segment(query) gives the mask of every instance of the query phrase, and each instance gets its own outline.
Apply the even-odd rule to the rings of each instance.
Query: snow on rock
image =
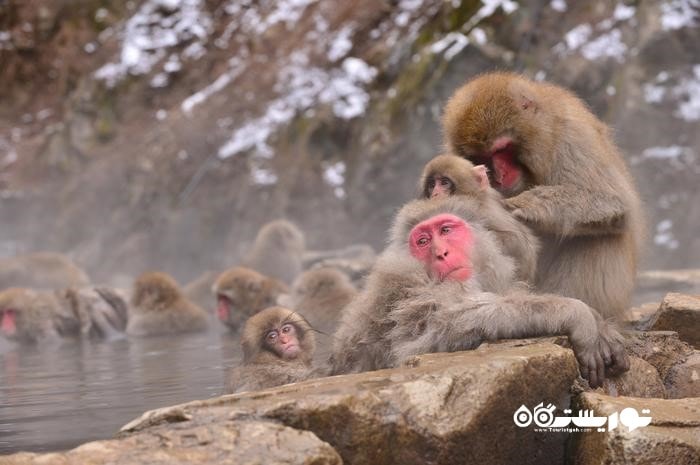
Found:
[[[330,104],[336,117],[350,119],[363,115],[369,102],[369,96],[363,87],[376,78],[377,70],[358,58],[350,57],[343,60],[340,66],[328,71],[317,67],[309,66],[308,57],[302,52],[296,52],[290,57],[290,61],[280,72],[274,89],[279,97],[271,102],[262,116],[246,123],[235,131],[231,138],[218,150],[218,157],[225,159],[245,150],[255,149],[258,154],[271,157],[272,153],[267,143],[267,139],[274,130],[289,122],[299,113],[320,104]]]
[[[122,44],[119,61],[102,66],[94,74],[97,79],[104,81],[111,88],[128,75],[142,75],[151,72],[156,64],[165,57],[169,49],[188,42],[200,43],[207,39],[212,26],[211,18],[202,9],[204,0],[147,0],[125,24],[122,33]],[[165,79],[162,77],[151,83],[155,87],[163,86]],[[172,67],[172,61],[168,60]]]
[[[660,104],[666,101],[671,101],[677,105],[674,114],[675,117],[691,123],[700,121],[700,64],[692,66],[692,71],[689,76],[681,76],[676,79],[671,79],[670,74],[666,72],[659,73],[651,83],[647,83],[643,86],[645,102],[652,104]]]
[[[334,188],[334,193],[336,197],[341,199],[345,197],[345,192],[344,187],[346,166],[344,162],[340,161],[327,165],[323,173],[323,179],[328,185]]]
[[[591,61],[603,58],[613,58],[621,63],[624,62],[624,55],[628,52],[628,47],[622,40],[622,36],[619,29],[614,29],[585,44],[581,48],[581,53],[584,58]]]
[[[700,0],[671,0],[661,5],[661,24],[663,29],[667,31],[680,29],[686,27],[697,26],[700,22]]]

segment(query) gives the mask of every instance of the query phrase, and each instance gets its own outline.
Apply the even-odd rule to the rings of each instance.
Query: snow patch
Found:
[[[672,230],[673,224],[672,220],[668,219],[664,219],[656,225],[656,232],[654,238],[654,244],[658,246],[668,248],[666,249],[674,250],[679,247],[679,243],[676,239],[674,235]]]
[[[616,5],[616,7],[613,13],[613,18],[617,21],[625,21],[635,16],[636,12],[636,8],[632,6],[627,6],[621,3]]]
[[[444,56],[447,61],[449,61],[461,51],[469,44],[469,38],[460,32],[450,32],[441,39],[432,44],[429,49],[434,54],[439,54],[444,52]]]
[[[346,165],[341,160],[335,163],[327,165],[323,173],[323,179],[328,185],[334,188],[334,193],[336,197],[341,199],[345,197],[345,191],[343,187],[345,180]]]
[[[666,99],[671,99],[678,104],[673,116],[688,122],[695,122],[700,121],[700,64],[693,66],[691,75],[678,78],[677,83],[672,85],[667,72],[659,73],[652,83],[647,83],[643,86],[645,102],[652,104],[657,104],[661,103]]]
[[[613,58],[620,63],[624,62],[624,55],[628,52],[628,47],[622,40],[622,36],[619,29],[613,29],[613,30],[600,36],[594,40],[587,43],[581,47],[581,53],[583,57],[590,61],[605,58]]]
[[[331,42],[329,48],[327,56],[331,62],[335,62],[344,57],[349,53],[353,46],[351,39],[354,31],[353,26],[345,26],[338,32]]]
[[[253,166],[251,169],[251,174],[252,182],[257,185],[262,185],[264,186],[276,184],[278,180],[278,176],[274,172],[269,169]]]
[[[565,0],[552,0],[550,3],[550,7],[554,10],[558,12],[562,13],[567,11],[567,4]]]
[[[230,69],[222,74],[211,84],[187,98],[181,103],[181,108],[185,114],[191,114],[194,107],[203,103],[214,94],[222,90],[232,82],[242,73],[245,68],[242,60],[237,57],[233,57],[229,62]]]
[[[661,4],[661,20],[662,28],[667,31],[681,29],[679,28],[690,27],[697,25],[700,19],[700,0],[672,0],[665,3]]]
[[[168,49],[192,41],[196,43],[206,40],[212,27],[212,21],[208,14],[202,11],[203,0],[147,0],[126,23],[122,32],[122,47],[118,62],[106,64],[97,70],[94,75],[97,79],[104,81],[111,88],[128,75],[141,75],[149,73],[158,62],[164,58]]]

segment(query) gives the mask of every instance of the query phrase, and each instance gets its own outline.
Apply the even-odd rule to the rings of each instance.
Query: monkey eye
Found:
[[[275,330],[268,332],[266,336],[266,340],[270,342],[274,342],[277,339],[278,335],[277,331]]]
[[[442,186],[450,186],[451,183],[449,179],[444,177],[442,177],[440,182]]]
[[[443,225],[440,229],[441,234],[446,235],[444,234],[449,234],[452,230],[452,226],[450,225]]]
[[[282,326],[281,331],[283,333],[289,333],[293,331],[293,327],[292,324],[286,324]]]
[[[420,247],[428,246],[429,240],[426,236],[422,236],[424,237],[421,237],[416,240],[416,244]]]
[[[435,184],[435,181],[432,177],[427,183],[427,187],[432,190],[434,188]]]

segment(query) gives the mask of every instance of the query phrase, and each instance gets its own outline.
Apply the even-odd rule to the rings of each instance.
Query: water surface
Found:
[[[20,451],[42,452],[69,449],[91,440],[112,438],[120,427],[147,410],[199,399],[222,395],[226,369],[240,361],[239,339],[213,320],[210,330],[205,333],[107,341],[68,341],[46,346],[18,346],[0,339],[0,455]]]

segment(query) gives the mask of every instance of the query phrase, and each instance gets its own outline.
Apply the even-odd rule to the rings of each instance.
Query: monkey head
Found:
[[[244,363],[254,361],[260,358],[268,358],[273,357],[287,361],[294,360],[299,360],[306,364],[311,364],[315,347],[315,339],[312,328],[302,316],[291,310],[281,307],[269,307],[250,317],[246,322],[241,342],[244,356]]]
[[[476,166],[466,159],[449,154],[435,156],[424,168],[420,180],[421,198],[435,198],[444,196],[457,195],[480,196],[490,187],[487,169],[484,165]]]
[[[144,309],[160,311],[168,309],[181,297],[177,282],[169,275],[163,272],[146,272],[138,277],[133,286],[131,302],[134,307],[138,307]]]
[[[260,230],[256,238],[254,247],[266,247],[288,251],[303,251],[305,247],[305,243],[303,233],[292,222],[285,220],[275,220],[264,225]]]
[[[514,279],[516,267],[513,258],[504,254],[496,236],[484,226],[480,212],[481,205],[476,199],[454,196],[414,200],[405,204],[397,214],[391,229],[391,240],[387,252],[401,260],[406,256],[415,263],[415,268],[426,274],[429,279],[437,281],[448,280],[455,280],[472,283],[476,286],[494,292],[500,292],[510,287]]]
[[[35,299],[37,295],[33,290],[22,288],[9,288],[0,292],[0,333],[9,340],[21,342],[33,342],[50,320],[50,315],[45,307],[41,305],[33,305]]]
[[[547,174],[538,172],[551,164],[541,159],[551,153],[556,135],[551,128],[557,127],[555,118],[543,111],[537,97],[537,84],[514,74],[506,73],[492,73],[475,78],[457,91],[446,105],[443,116],[444,133],[447,145],[453,152],[478,164],[482,164],[488,167],[491,185],[507,198],[518,194],[532,185],[541,183],[541,177]]]
[[[274,305],[279,294],[287,291],[286,286],[276,280],[267,277],[249,268],[243,267],[234,267],[221,274],[212,286],[212,291],[217,295],[217,315],[220,321],[238,326],[243,321],[238,321],[250,316],[264,308]]]

